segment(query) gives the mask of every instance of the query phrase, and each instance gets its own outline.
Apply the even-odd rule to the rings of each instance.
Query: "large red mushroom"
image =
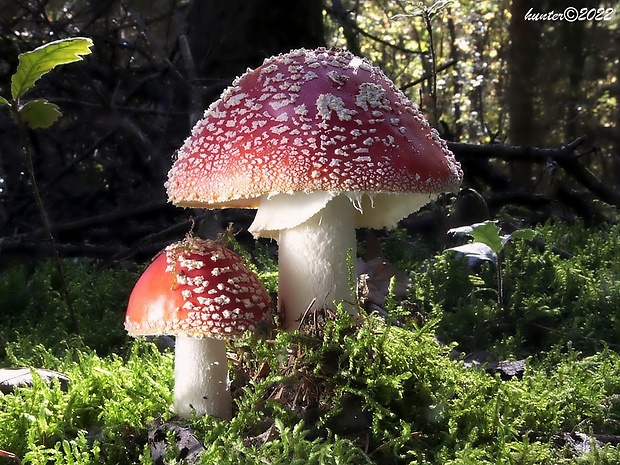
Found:
[[[207,414],[224,419],[230,419],[232,414],[232,403],[229,389],[226,346],[226,340],[243,334],[254,329],[264,318],[269,308],[270,300],[268,293],[258,278],[235,253],[215,241],[189,237],[184,240],[170,245],[154,259],[139,279],[131,293],[126,314],[125,327],[131,336],[160,335],[176,335],[174,370],[174,412],[183,417],[190,417],[194,411],[198,417]]]
[[[316,308],[331,307],[342,300],[351,312],[356,312],[354,289],[349,278],[356,248],[355,227],[394,227],[399,220],[416,211],[443,192],[458,190],[462,177],[460,166],[445,143],[409,99],[376,66],[346,51],[320,48],[316,50],[297,50],[267,59],[259,68],[247,71],[210,106],[178,153],[166,184],[170,201],[179,206],[209,208],[259,208],[250,229],[254,235],[275,238],[279,245],[279,307],[285,329],[294,329],[313,301]]]

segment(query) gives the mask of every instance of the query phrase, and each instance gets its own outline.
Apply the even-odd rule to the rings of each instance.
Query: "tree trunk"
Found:
[[[226,0],[193,0],[188,7],[185,18],[187,30],[179,39],[181,73],[186,79],[186,83],[175,94],[180,101],[177,105],[188,109],[189,117],[186,123],[170,124],[167,128],[170,134],[188,134],[205,110],[237,76],[245,72],[247,68],[259,66],[265,58],[297,48],[314,48],[324,45],[322,7],[322,0]],[[212,211],[198,227],[199,232],[205,225],[221,223],[220,213]]]
[[[323,44],[322,5],[321,0],[254,0],[250,2],[246,0],[194,0],[190,6],[187,15],[189,43],[199,77],[207,80],[207,85],[215,81],[227,84],[236,76],[245,71],[248,66],[253,67],[260,65],[265,57],[300,47],[314,48]]]
[[[186,31],[179,39],[182,73],[187,79],[186,85],[177,94],[180,106],[189,108],[190,118],[184,132],[188,132],[211,102],[217,99],[222,91],[239,75],[249,67],[258,67],[266,57],[301,47],[314,48],[324,44],[323,31],[322,0],[297,0],[293,2],[285,0],[193,0],[186,11],[185,22]],[[168,128],[176,134],[183,128]]]
[[[509,74],[509,82],[507,100],[509,111],[509,119],[508,138],[510,143],[514,145],[536,145],[540,128],[534,105],[538,51],[536,21],[525,21],[525,16],[530,8],[539,8],[529,0],[512,0],[511,7],[510,37],[511,41],[508,64]],[[530,163],[514,163],[512,171],[512,180],[515,185],[524,186],[530,185],[532,168]]]

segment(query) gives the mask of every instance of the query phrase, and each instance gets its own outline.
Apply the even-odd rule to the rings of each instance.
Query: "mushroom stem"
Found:
[[[181,417],[190,418],[194,410],[197,417],[207,414],[219,418],[229,420],[232,416],[232,402],[228,382],[228,372],[225,339],[201,338],[178,335],[176,338],[175,351],[174,382],[174,411]]]
[[[355,231],[354,208],[348,197],[341,194],[328,202],[324,208],[306,221],[295,227],[280,230],[278,239],[279,249],[279,298],[278,305],[284,320],[282,325],[285,330],[290,331],[298,328],[302,317],[314,300],[311,311],[326,307],[334,309],[334,303],[344,302],[348,311],[353,314],[357,312],[354,303],[354,291],[351,287],[349,277],[349,250],[353,253],[351,266],[355,265],[356,240]]]

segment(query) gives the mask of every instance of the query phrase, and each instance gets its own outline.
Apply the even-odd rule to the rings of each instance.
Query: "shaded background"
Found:
[[[462,222],[508,213],[529,224],[556,218],[572,222],[578,217],[590,222],[608,221],[613,208],[620,206],[620,133],[617,101],[620,90],[620,10],[591,1],[572,1],[575,8],[603,8],[601,21],[526,21],[526,12],[564,11],[561,0],[531,0],[471,1],[426,3],[379,0],[227,0],[133,0],[37,0],[0,0],[0,94],[7,97],[19,54],[56,39],[85,35],[94,41],[93,53],[82,62],[62,67],[43,78],[29,97],[43,96],[61,107],[63,118],[49,129],[29,132],[34,144],[36,177],[61,255],[100,258],[109,263],[147,258],[189,230],[191,216],[198,216],[202,235],[214,236],[231,222],[242,231],[253,218],[253,211],[204,212],[179,209],[168,204],[163,184],[175,153],[207,106],[245,68],[258,66],[265,57],[299,47],[340,46],[369,58],[417,103],[454,149],[465,170],[466,186],[474,188],[483,196],[490,213],[469,190],[459,198]],[[16,260],[35,261],[49,253],[33,197],[17,132],[6,110],[0,111],[0,268]],[[419,213],[403,223],[411,230],[438,228],[436,219],[454,199],[448,199],[438,207]],[[582,137],[574,150],[554,150]],[[538,152],[528,147],[544,147],[556,149]],[[504,144],[519,146],[508,151]]]

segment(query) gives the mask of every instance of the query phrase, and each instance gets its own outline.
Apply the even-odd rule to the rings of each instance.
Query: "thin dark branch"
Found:
[[[147,258],[152,256],[169,244],[170,240],[165,242],[145,244],[137,248],[130,248],[120,245],[99,245],[85,244],[55,243],[55,247],[59,254],[65,257],[86,257],[102,259],[110,259],[110,257],[118,257],[114,261],[128,257],[137,258]],[[32,240],[21,238],[6,238],[0,238],[0,249],[4,254],[15,253],[36,253],[34,256],[41,254],[47,255],[51,253],[49,245],[49,242]]]
[[[420,51],[415,51],[399,45],[392,43],[370,33],[359,27],[355,22],[351,21],[347,21],[347,26],[351,28],[355,31],[368,38],[376,42],[384,45],[404,53],[411,54],[416,54],[414,55],[425,53]],[[339,16],[338,11],[333,8],[325,8],[327,12],[335,18],[340,25],[344,27]]]
[[[64,234],[87,229],[104,225],[109,225],[135,218],[145,215],[152,214],[174,208],[168,204],[160,202],[156,202],[151,204],[105,214],[79,220],[62,224],[58,224],[51,227],[54,234]],[[44,232],[41,230],[37,230],[27,236],[31,238],[37,238],[42,236]]]
[[[187,116],[187,113],[178,111],[172,111],[148,108],[142,108],[130,106],[120,106],[114,105],[113,109],[118,112],[139,115],[166,116],[183,117]],[[70,105],[83,108],[91,108],[95,110],[110,109],[112,105],[108,104],[102,104],[60,97],[50,97],[49,100],[57,104]]]
[[[424,75],[415,80],[400,87],[401,90],[404,91],[422,82],[432,78],[432,73],[425,73]],[[435,72],[438,73],[443,71],[457,64],[457,60],[453,59],[439,66],[437,66]]]
[[[367,37],[372,40],[387,46],[393,48],[398,51],[408,54],[415,54],[413,55],[423,54],[424,52],[419,51],[415,51],[399,45],[387,41],[379,37],[369,33],[358,26],[353,24],[354,29],[358,31],[361,34]]]
[[[41,196],[35,172],[33,148],[26,124],[18,110],[19,96],[13,102],[12,108],[14,117],[19,133],[21,142],[26,160],[28,174],[33,194],[46,237],[52,249],[54,261],[59,278],[63,295],[71,320],[73,330],[77,335],[79,332],[79,325],[73,304],[73,300],[69,290],[59,252],[56,246],[55,239],[50,224],[48,215]]]

